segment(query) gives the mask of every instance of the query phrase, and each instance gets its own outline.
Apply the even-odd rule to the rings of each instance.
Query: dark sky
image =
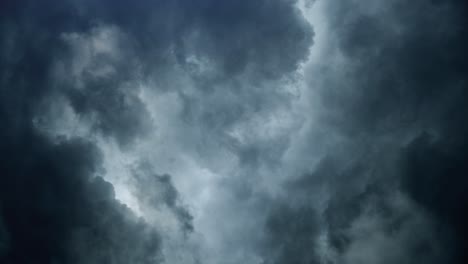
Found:
[[[468,264],[468,5],[461,0],[182,0],[0,0],[0,263],[11,264],[175,264]]]

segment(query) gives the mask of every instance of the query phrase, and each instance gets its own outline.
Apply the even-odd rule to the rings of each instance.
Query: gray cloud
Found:
[[[266,222],[265,248],[267,249],[264,254],[264,263],[318,263],[317,256],[315,250],[315,242],[319,231],[318,229],[319,225],[314,208],[302,207],[294,208],[288,205],[278,204],[269,215]]]
[[[318,154],[325,158],[309,173],[286,185],[286,199],[294,204],[301,203],[312,204],[325,214],[321,217],[327,245],[322,251],[332,263],[400,263],[439,262],[462,263],[466,261],[464,215],[466,198],[459,189],[466,184],[463,176],[466,172],[464,151],[466,126],[465,89],[466,77],[465,48],[466,41],[464,29],[466,6],[460,1],[442,1],[438,2],[416,1],[408,3],[402,1],[368,2],[349,1],[345,3],[331,2],[322,5],[326,18],[327,46],[322,48],[321,60],[308,65],[308,82],[322,107],[315,114],[315,119],[307,137],[300,141],[312,147],[301,150],[300,155],[311,155],[313,145],[325,146]],[[318,134],[328,143],[316,143]]]
[[[11,176],[3,179],[1,193],[1,213],[4,230],[2,238],[2,262],[9,263],[28,263],[32,261],[39,263],[64,262],[71,263],[101,263],[106,260],[115,263],[137,262],[142,263],[157,263],[160,259],[160,236],[143,221],[134,216],[128,208],[115,200],[112,185],[96,174],[99,170],[99,155],[96,149],[88,143],[80,140],[67,141],[52,144],[42,137],[23,129],[22,135],[9,142],[2,142],[2,155],[1,170]]]
[[[231,1],[121,1],[6,1],[1,4],[0,77],[0,119],[2,126],[0,146],[0,260],[7,263],[172,263],[466,263],[466,179],[466,73],[466,4],[462,1],[298,1],[287,0]]]
[[[180,200],[179,194],[172,183],[171,176],[166,174],[164,175],[155,175],[152,168],[147,164],[141,164],[134,169],[134,181],[136,182],[134,188],[135,195],[139,200],[141,205],[150,208],[158,208],[162,206],[170,209],[177,219],[185,232],[192,232],[193,230],[192,217],[186,208],[185,208]]]
[[[307,55],[313,33],[292,1],[271,1],[220,3],[216,1],[167,1],[159,2],[141,1],[130,4],[124,1],[46,1],[39,4],[34,1],[2,1],[1,29],[3,37],[0,44],[2,61],[0,121],[4,124],[1,161],[2,178],[0,202],[2,225],[0,236],[2,262],[11,263],[152,263],[175,260],[197,263],[197,257],[178,258],[174,252],[181,249],[197,251],[196,247],[189,245],[193,228],[192,217],[183,205],[178,191],[167,174],[156,174],[157,164],[149,171],[133,170],[127,186],[145,213],[139,218],[132,204],[124,205],[121,196],[113,193],[121,188],[110,173],[116,173],[106,148],[115,141],[122,156],[135,152],[141,139],[151,139],[159,120],[153,120],[152,105],[143,95],[153,93],[160,97],[174,92],[184,108],[179,117],[187,125],[214,139],[212,147],[228,139],[228,130],[259,110],[265,115],[290,97],[274,82],[294,71]],[[181,229],[188,235],[180,241],[166,229],[172,220],[165,212],[173,216]],[[242,156],[249,151],[239,150],[236,155]],[[221,102],[227,92],[231,96]],[[136,159],[144,160],[138,152]],[[188,133],[189,139],[198,139]],[[199,255],[195,252],[186,255]]]

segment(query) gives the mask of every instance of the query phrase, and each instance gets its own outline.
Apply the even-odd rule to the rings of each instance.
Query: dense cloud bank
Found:
[[[465,191],[467,184],[467,99],[466,82],[467,74],[466,29],[467,5],[462,1],[378,1],[374,3],[358,1],[332,1],[324,5],[325,15],[328,19],[328,46],[323,48],[322,61],[309,67],[309,84],[319,89],[320,102],[324,105],[318,118],[321,124],[327,127],[329,141],[335,140],[315,170],[286,185],[289,190],[286,199],[296,203],[314,204],[311,193],[325,191],[329,197],[325,205],[321,207],[323,236],[316,240],[326,241],[325,260],[336,263],[466,263],[466,230],[468,198]],[[317,236],[317,231],[311,231],[310,236]],[[310,221],[317,221],[315,216],[310,216]],[[298,218],[298,225],[305,220]],[[310,255],[304,253],[304,261]],[[315,138],[309,137],[309,143]]]
[[[142,98],[140,86],[152,84],[158,90],[184,92],[178,87],[177,75],[183,74],[195,84],[200,98],[216,83],[235,82],[236,76],[248,73],[261,81],[278,78],[295,70],[310,46],[311,30],[292,1],[240,1],[230,2],[208,1],[96,1],[26,1],[1,1],[1,96],[0,119],[2,123],[1,140],[0,257],[2,263],[159,263],[171,257],[168,247],[177,246],[193,232],[192,217],[181,200],[169,175],[157,175],[143,160],[132,163],[129,191],[143,209],[129,208],[116,198],[113,185],[104,179],[113,179],[111,167],[105,168],[106,154],[102,141],[117,142],[118,149],[130,149],[137,140],[152,130],[152,117]],[[181,223],[175,227],[185,234],[180,238],[158,222],[174,221]],[[189,253],[193,261],[197,261],[196,253]],[[187,111],[196,106],[186,103]],[[204,73],[206,67],[212,68],[209,74]],[[171,251],[184,250],[183,245]]]
[[[272,263],[467,263],[468,238],[467,151],[468,116],[467,7],[463,0],[319,1],[268,0],[248,1],[108,1],[74,0],[56,1],[3,1],[0,5],[0,215],[0,263]]]

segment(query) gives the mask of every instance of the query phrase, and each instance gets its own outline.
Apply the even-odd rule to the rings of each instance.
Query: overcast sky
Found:
[[[468,263],[468,5],[462,0],[110,0],[0,0],[0,263],[12,264],[411,264]]]

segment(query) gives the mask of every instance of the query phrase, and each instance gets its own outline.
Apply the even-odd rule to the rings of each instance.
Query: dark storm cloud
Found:
[[[151,128],[150,123],[151,119],[147,110],[137,95],[138,91],[138,63],[135,59],[135,54],[122,33],[116,28],[105,28],[95,27],[89,32],[81,34],[72,33],[62,35],[62,39],[68,44],[68,52],[61,61],[54,66],[56,70],[54,87],[64,93],[70,104],[79,116],[90,116],[94,129],[117,139],[121,145],[128,145]]]
[[[136,218],[129,209],[115,200],[112,185],[95,174],[98,170],[99,158],[97,150],[91,144],[78,140],[68,141],[52,144],[42,137],[24,129],[17,137],[1,144],[2,153],[0,167],[3,174],[0,195],[1,215],[4,228],[2,240],[2,263],[55,263],[100,263],[104,262],[119,263],[152,263],[159,259],[160,237],[140,219]]]
[[[53,64],[53,60],[65,47],[59,40],[61,31],[71,30],[70,25],[75,24],[67,19],[67,14],[62,12],[60,4],[46,9],[50,2],[44,2],[45,13],[30,6],[25,2],[2,2],[1,18],[2,40],[0,45],[2,60],[1,99],[0,118],[2,125],[0,149],[1,188],[0,193],[0,214],[2,226],[1,239],[1,263],[130,263],[153,263],[160,260],[160,236],[140,219],[136,218],[130,210],[115,200],[112,185],[98,176],[100,158],[97,149],[91,144],[81,140],[59,140],[53,143],[35,131],[32,122],[39,103],[51,93],[52,87],[49,77],[49,71]]]
[[[312,35],[310,27],[302,17],[292,0],[226,1],[221,2],[212,0],[188,1],[184,0],[172,1],[139,1],[130,5],[125,1],[73,1],[78,14],[90,17],[100,22],[118,25],[125,32],[129,34],[140,52],[138,57],[146,62],[149,66],[165,63],[173,63],[168,55],[172,52],[176,53],[177,62],[187,66],[189,56],[200,56],[205,57],[213,63],[215,68],[221,68],[221,74],[228,78],[245,71],[247,67],[252,67],[254,72],[272,78],[276,78],[295,69],[298,63],[304,59],[310,44]]]
[[[431,130],[433,125],[439,127],[444,120],[452,100],[457,104],[463,95],[462,88],[467,69],[466,54],[463,48],[466,41],[464,14],[466,8],[458,1],[441,1],[437,2],[415,1],[409,5],[398,1],[392,1],[391,3],[378,5],[377,11],[370,11],[366,4],[347,3],[332,6],[329,16],[333,18],[330,25],[336,30],[337,45],[346,60],[343,72],[339,73],[341,78],[328,81],[324,99],[327,104],[341,112],[354,113],[346,118],[334,121],[347,129],[355,128],[359,131],[381,134],[412,126],[420,126]],[[346,93],[346,97],[335,93]],[[452,113],[459,115],[459,110]]]
[[[340,14],[337,25],[344,25],[338,28],[339,48],[352,63],[349,83],[359,96],[350,101],[349,108],[353,114],[340,121],[353,136],[358,131],[366,136],[385,135],[395,136],[409,134],[415,138],[403,152],[401,178],[404,191],[422,206],[430,210],[442,229],[449,232],[444,239],[450,236],[456,236],[455,241],[445,240],[439,245],[447,251],[447,261],[454,263],[462,263],[466,261],[466,229],[462,223],[466,223],[466,216],[462,212],[466,210],[468,198],[460,189],[467,184],[465,179],[468,172],[465,165],[466,158],[467,106],[466,79],[468,75],[466,44],[466,3],[459,1],[443,1],[437,2],[415,1],[410,4],[397,1],[385,5],[384,9],[376,14],[368,15],[346,10],[349,6],[341,5],[334,11]],[[433,134],[438,140],[431,140],[427,133]],[[396,144],[406,144],[403,142],[395,138]]]
[[[213,84],[242,75],[254,86],[256,82],[279,78],[295,69],[306,57],[312,36],[310,28],[300,15],[293,1],[140,1],[132,3],[125,1],[7,1],[1,3],[0,29],[2,36],[0,43],[0,120],[3,129],[0,133],[0,167],[1,171],[0,196],[0,261],[6,263],[156,263],[163,260],[161,249],[164,242],[154,228],[115,199],[112,185],[101,178],[99,149],[90,142],[72,138],[49,138],[36,130],[44,118],[42,110],[57,99],[68,102],[78,116],[90,122],[93,132],[115,139],[121,145],[131,144],[134,139],[149,129],[150,117],[138,95],[137,84],[148,81],[160,84],[162,90],[177,88],[172,82],[175,75],[172,68],[180,68],[193,79],[201,98],[212,90]],[[192,231],[191,215],[180,203],[177,192],[169,176],[137,176],[137,187],[149,195],[139,198],[154,207],[163,206],[170,207],[185,231]],[[193,72],[192,57],[209,63],[217,71],[212,75]],[[233,94],[242,94],[241,98],[249,98],[245,90],[235,90],[235,85],[227,85]],[[252,105],[266,93],[258,90],[258,96],[252,100]],[[205,108],[203,114],[218,110]],[[233,109],[228,103],[227,113]]]
[[[279,132],[282,121],[274,111],[291,111],[293,94],[283,86],[294,86],[298,66],[307,59],[314,33],[292,0],[226,1],[140,1],[133,3],[124,0],[6,1],[0,3],[0,120],[3,129],[0,133],[0,261],[7,263],[158,263],[171,254],[164,251],[165,234],[150,223],[167,220],[159,217],[158,210],[168,213],[185,235],[197,229],[169,175],[152,173],[156,168],[136,167],[132,172],[130,190],[147,214],[144,220],[116,200],[112,185],[101,178],[104,173],[98,147],[82,139],[45,136],[39,131],[54,117],[52,105],[58,101],[69,105],[82,122],[77,125],[90,125],[92,135],[117,141],[120,146],[131,146],[154,129],[149,101],[141,96],[143,89],[162,95],[173,91],[182,110],[174,116],[184,121],[181,127],[167,129],[189,146],[179,156],[197,156],[194,163],[211,173],[197,177],[213,177],[210,168],[225,166],[216,164],[221,144],[236,156],[240,164],[235,176],[202,190],[212,201],[206,225],[220,222],[213,235],[214,260],[278,263],[467,263],[468,198],[466,194],[468,113],[467,104],[467,6],[462,0],[432,1],[328,1],[324,6],[328,41],[320,57],[323,61],[304,69],[309,86],[321,107],[312,107],[315,120],[303,144],[305,158],[316,155],[324,158],[315,166],[309,164],[299,178],[287,180],[273,199],[256,185],[263,180],[274,190],[281,181],[273,175],[260,180],[259,174],[280,171],[298,171],[293,168],[282,168],[283,155],[291,148],[292,128],[269,138],[270,131]],[[325,131],[323,149],[315,150],[317,130]]]
[[[316,252],[314,247],[318,232],[318,226],[315,209],[305,206],[300,206],[295,208],[285,204],[280,204],[272,209],[268,216],[266,221],[264,253],[263,260],[265,264],[288,263],[319,263],[317,257]]]
[[[231,77],[250,69],[256,73],[271,78],[277,78],[284,74],[295,70],[299,62],[305,59],[305,55],[311,44],[311,32],[309,26],[299,13],[298,9],[293,5],[294,1],[264,1],[222,1],[205,0],[196,2],[180,3],[189,6],[189,10],[195,15],[188,15],[189,19],[194,19],[195,30],[201,30],[201,36],[193,39],[195,43],[182,43],[182,52],[193,50],[197,54],[207,54],[209,58],[214,60],[215,65],[219,65],[227,76]]]
[[[25,8],[18,9],[19,16],[24,16],[24,23],[36,23],[50,29],[53,38],[60,38],[60,49],[54,49],[55,69],[60,78],[54,81],[54,87],[66,96],[78,114],[94,118],[93,128],[115,137],[123,146],[149,128],[150,118],[138,95],[138,86],[142,84],[155,85],[158,89],[179,91],[187,113],[184,118],[217,129],[226,127],[254,109],[265,109],[274,102],[284,101],[284,97],[273,84],[265,84],[265,80],[278,79],[295,70],[300,63],[306,59],[312,39],[312,30],[291,0],[263,1],[234,1],[222,2],[209,0],[197,1],[139,1],[130,5],[125,1],[74,1],[70,0],[48,9],[48,2],[40,5],[32,1],[24,3]],[[110,36],[101,36],[102,45],[114,45],[103,51],[86,51],[86,46],[99,39],[99,32],[107,28],[111,28]],[[196,90],[195,94],[186,95],[178,81],[182,74],[190,79]],[[214,93],[215,89],[228,90],[222,94],[232,94],[225,99]],[[210,102],[210,107],[201,107],[206,97],[223,103]],[[63,23],[57,23],[64,17],[71,17]],[[75,65],[81,60],[88,60],[82,65]],[[182,72],[174,71],[181,68]]]
[[[468,244],[467,237],[467,229],[466,224],[468,220],[467,210],[468,208],[468,197],[466,193],[468,167],[467,150],[467,142],[463,140],[452,145],[449,138],[437,139],[428,134],[422,134],[408,145],[404,152],[404,170],[403,187],[408,191],[415,201],[427,208],[440,225],[439,229],[445,233],[444,242],[453,255],[452,263],[464,263],[468,258],[466,252]]]
[[[296,183],[287,186],[288,200],[313,203],[314,194],[324,187],[329,197],[322,217],[330,246],[335,254],[331,259],[338,263],[420,263],[422,258],[427,263],[466,263],[466,212],[468,197],[462,190],[467,186],[466,150],[467,120],[468,115],[466,86],[468,74],[466,44],[467,5],[462,1],[382,1],[375,3],[371,1],[328,2],[325,9],[330,35],[329,47],[324,48],[324,62],[310,72],[311,88],[317,89],[324,107],[319,115],[320,121],[330,132],[330,136],[339,137],[341,141],[331,148],[315,172],[305,175]],[[394,204],[399,196],[406,202]]]

